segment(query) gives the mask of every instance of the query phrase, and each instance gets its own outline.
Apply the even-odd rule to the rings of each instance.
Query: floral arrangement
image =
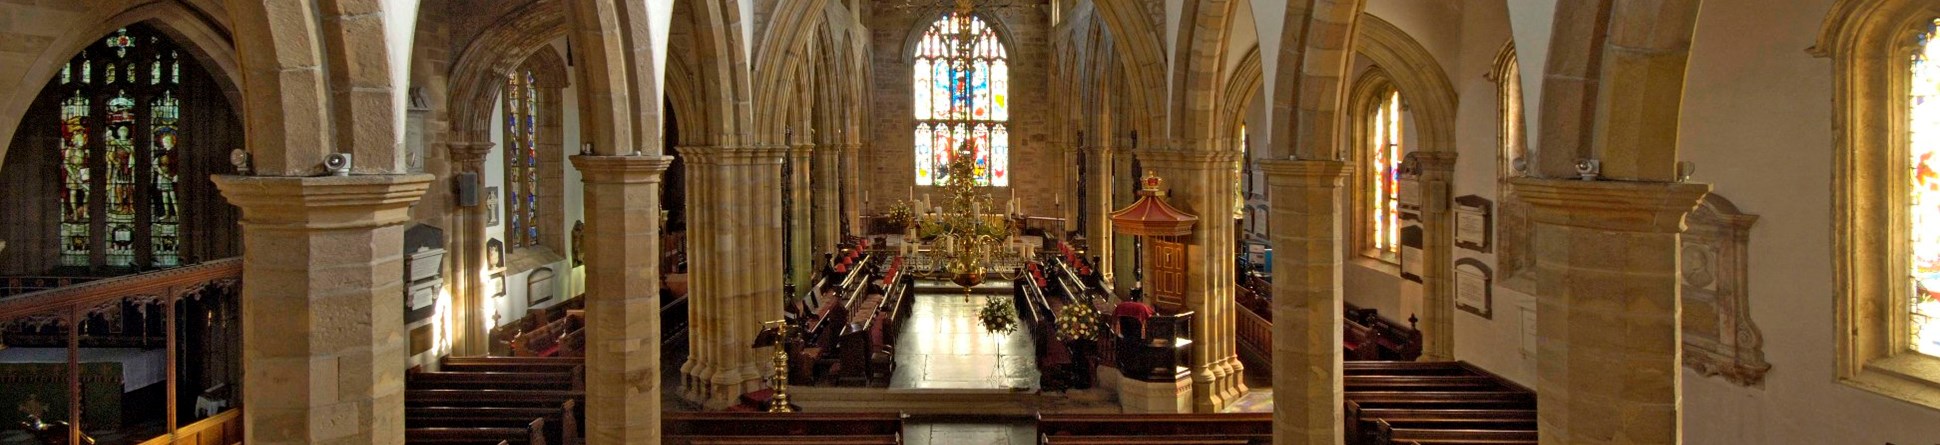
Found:
[[[989,297],[978,313],[979,323],[985,330],[994,333],[1009,334],[1017,330],[1017,314],[1012,304],[1008,299],[996,297]]]
[[[914,211],[909,203],[905,201],[898,201],[891,208],[888,215],[888,219],[892,225],[900,227],[908,227],[915,223],[915,215]]]
[[[1064,340],[1095,340],[1099,338],[1099,326],[1101,318],[1101,314],[1089,304],[1080,303],[1063,305],[1056,315],[1055,321],[1057,338]]]

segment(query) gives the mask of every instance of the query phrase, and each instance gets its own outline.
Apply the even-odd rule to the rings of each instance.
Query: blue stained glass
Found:
[[[1007,54],[994,29],[979,16],[948,13],[929,23],[927,31],[918,42],[912,69],[914,115],[919,124],[914,136],[915,171],[918,185],[933,185],[948,182],[946,165],[958,150],[971,150],[963,155],[973,156],[977,184],[985,185],[1008,185],[1008,129],[990,124],[1008,121],[1009,95]],[[970,41],[960,41],[960,26],[968,28]]]

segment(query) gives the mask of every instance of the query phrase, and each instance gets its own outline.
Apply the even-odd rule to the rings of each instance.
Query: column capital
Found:
[[[476,142],[452,142],[447,144],[447,149],[452,162],[460,166],[469,166],[475,169],[483,164],[485,158],[495,146],[495,143],[488,141],[478,141]]]
[[[623,156],[575,155],[570,157],[571,163],[582,173],[582,182],[595,184],[606,183],[620,184],[643,183],[659,183],[663,174],[673,162],[673,156],[657,155]]]
[[[1277,187],[1286,186],[1320,188],[1341,188],[1347,171],[1345,162],[1334,160],[1283,160],[1267,159],[1254,161],[1254,165],[1267,175],[1270,186]]]
[[[1417,166],[1424,175],[1428,173],[1452,173],[1459,154],[1452,151],[1417,151],[1407,155],[1414,158]]]
[[[1562,226],[1637,233],[1678,233],[1684,229],[1684,218],[1711,189],[1710,184],[1690,183],[1608,181],[1525,178],[1511,179],[1511,187],[1516,196],[1530,204],[1534,219],[1538,222]]]
[[[685,146],[675,148],[691,164],[709,164],[732,165],[781,164],[783,156],[786,156],[790,148],[784,145],[748,145],[744,146]]]
[[[409,209],[428,189],[434,177],[429,174],[400,174],[303,177],[217,175],[210,177],[226,199],[242,210],[244,227],[252,229],[319,230],[375,228],[405,223],[409,218]]]
[[[807,158],[816,151],[814,144],[796,144],[788,147],[788,151],[789,155],[799,159],[800,158]]]
[[[1132,151],[1133,155],[1147,167],[1158,166],[1162,168],[1231,168],[1233,162],[1240,158],[1241,153],[1237,151],[1189,149],[1163,149],[1143,148]]]

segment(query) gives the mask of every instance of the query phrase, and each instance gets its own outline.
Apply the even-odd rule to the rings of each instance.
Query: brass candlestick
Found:
[[[768,412],[773,413],[788,413],[796,411],[790,406],[788,391],[788,355],[786,348],[791,336],[791,325],[785,320],[768,321],[767,323],[777,324],[777,337],[773,356],[775,372],[772,395]]]

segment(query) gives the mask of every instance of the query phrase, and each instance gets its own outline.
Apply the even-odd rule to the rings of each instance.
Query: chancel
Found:
[[[567,444],[1923,444],[1940,442],[1940,42],[1938,0],[592,0],[178,1],[0,2],[0,232],[0,444]]]

